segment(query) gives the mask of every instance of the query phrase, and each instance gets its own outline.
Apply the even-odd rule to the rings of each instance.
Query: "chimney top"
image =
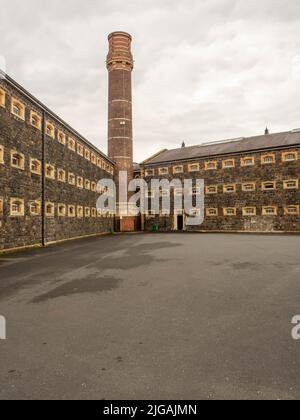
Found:
[[[131,40],[132,40],[132,36],[128,33],[123,31],[115,31],[113,32],[108,35],[108,39],[109,39],[115,36],[122,36],[130,39]]]
[[[134,63],[133,58],[131,51],[131,45],[132,39],[131,35],[125,32],[118,31],[112,33],[108,36],[109,44],[109,51],[107,57],[107,68],[109,72],[113,70],[128,70],[132,71]]]
[[[269,130],[267,126],[265,130],[265,135],[269,135]]]
[[[185,148],[186,146],[185,142],[182,142],[182,148]]]

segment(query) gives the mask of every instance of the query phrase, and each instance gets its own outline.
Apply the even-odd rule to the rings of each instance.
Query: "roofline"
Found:
[[[96,152],[111,163],[111,164],[115,165],[115,162],[99,149],[84,137],[61,118],[35,97],[30,93],[23,87],[3,71],[0,68],[0,79],[7,81],[11,85],[20,92],[52,118],[62,125],[69,131],[89,146]]]
[[[123,31],[115,31],[111,33],[108,35],[108,39],[109,41],[111,37],[119,35],[122,35],[127,37],[131,40],[132,40],[132,36],[127,32]]]
[[[158,156],[158,155],[167,151],[169,150],[167,149],[163,149],[153,155],[147,159],[141,162],[140,165],[146,164],[149,160],[153,159]]]
[[[273,147],[269,147],[251,150],[242,151],[238,152],[225,153],[204,155],[205,156],[197,156],[190,158],[180,159],[170,160],[166,160],[164,161],[151,163],[151,162],[147,163],[145,160],[146,163],[141,163],[141,165],[150,165],[154,166],[163,164],[174,163],[180,162],[193,161],[197,159],[206,159],[215,157],[232,156],[232,155],[236,156],[243,155],[246,153],[256,153],[261,152],[267,150],[274,151],[282,149],[289,149],[295,147],[300,147],[300,143],[297,143],[293,145],[285,145]]]

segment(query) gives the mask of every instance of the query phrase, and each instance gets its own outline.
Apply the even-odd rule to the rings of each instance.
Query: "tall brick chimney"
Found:
[[[129,183],[133,178],[133,140],[132,117],[132,88],[131,75],[133,68],[133,57],[131,51],[131,46],[132,38],[128,33],[122,32],[113,32],[108,36],[109,46],[109,50],[107,58],[107,67],[109,75],[109,96],[108,119],[108,156],[116,162],[115,173],[115,180],[118,192],[119,184],[119,171],[126,171]],[[129,226],[129,222],[122,222],[128,226],[124,228],[121,225],[120,230],[135,230]],[[119,198],[117,194],[117,204],[119,204]]]

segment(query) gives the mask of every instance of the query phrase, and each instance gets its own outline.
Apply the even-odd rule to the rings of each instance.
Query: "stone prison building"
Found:
[[[108,157],[6,74],[0,76],[0,250],[12,250],[25,247],[41,246],[72,239],[108,233],[114,231],[154,231],[241,232],[287,232],[300,233],[300,194],[299,189],[300,163],[299,159],[300,129],[282,133],[270,134],[267,128],[263,135],[202,144],[190,147],[185,146],[172,150],[163,150],[139,164],[133,162],[132,104],[132,86],[131,77],[134,65],[131,49],[131,36],[124,32],[115,32],[109,35],[109,50],[107,58],[107,68],[109,77],[108,120]],[[148,211],[140,216],[114,214],[96,210],[96,202],[100,192],[96,183],[103,178],[115,179],[117,186],[119,171],[127,171],[128,181],[140,177],[148,183],[149,189],[145,192],[149,207]],[[204,179],[204,222],[198,226],[187,226],[185,210],[174,210],[174,199],[178,191],[160,191],[161,205],[165,194],[170,194],[171,209],[161,208],[158,215],[151,208],[151,180],[155,178],[172,180],[175,176],[180,179]],[[200,191],[194,186],[188,193],[195,200]],[[121,205],[117,196],[117,208]]]

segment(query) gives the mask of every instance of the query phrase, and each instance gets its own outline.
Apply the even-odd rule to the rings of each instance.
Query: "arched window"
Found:
[[[30,170],[32,173],[40,175],[41,173],[41,164],[39,160],[35,159],[31,159],[30,164]]]
[[[47,217],[54,217],[55,211],[55,207],[53,203],[47,202],[45,205],[45,213]]]
[[[46,165],[45,170],[45,174],[46,178],[53,179],[55,179],[55,169],[53,165],[47,164]]]
[[[275,162],[275,155],[273,154],[268,154],[270,155],[265,155],[261,157],[261,163],[264,165],[270,164],[274,164]]]
[[[0,145],[0,164],[3,164],[4,162],[4,146]]]
[[[62,169],[58,169],[57,174],[58,174],[57,177],[58,181],[63,182],[67,181],[66,180],[66,172]]]
[[[13,198],[10,201],[10,216],[24,216],[24,201],[23,199]]]
[[[30,215],[35,216],[41,215],[40,214],[40,202],[38,201],[34,201],[30,203],[29,206],[30,211]]]
[[[5,108],[5,99],[6,95],[4,90],[2,89],[0,89],[0,106]]]
[[[24,155],[18,152],[14,151],[12,151],[11,154],[11,166],[18,169],[23,170],[24,170],[25,160]]]
[[[74,151],[75,153],[76,149],[76,143],[74,139],[70,138],[68,140],[68,146],[69,150]]]
[[[81,206],[77,206],[77,217],[79,218],[83,218],[83,207]]]
[[[263,215],[268,216],[277,215],[277,207],[273,206],[266,206],[268,207],[263,207],[262,209],[262,213]]]
[[[76,178],[74,174],[73,173],[69,173],[68,176],[68,181],[70,185],[75,185],[76,181]]]
[[[59,131],[58,134],[58,139],[59,143],[61,143],[63,145],[67,144],[66,143],[66,135],[61,131]]]
[[[41,117],[36,113],[32,111],[31,110],[30,117],[30,122],[32,126],[40,130],[41,128]]]
[[[23,120],[25,120],[25,106],[19,101],[13,98],[11,100],[11,113],[19,118]]]
[[[58,216],[60,217],[64,217],[66,214],[66,206],[63,204],[58,204]]]
[[[51,123],[47,122],[46,124],[46,128],[45,130],[47,135],[52,138],[54,139],[55,137],[55,129],[53,125]]]
[[[75,217],[76,213],[75,215],[75,206],[73,205],[69,205],[68,208],[68,216],[71,217]]]

